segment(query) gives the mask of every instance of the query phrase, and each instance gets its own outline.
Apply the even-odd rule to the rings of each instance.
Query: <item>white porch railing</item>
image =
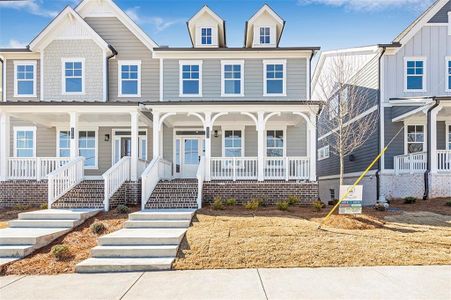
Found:
[[[417,152],[419,153],[414,153],[403,155],[395,156],[394,158],[395,170],[395,174],[404,174],[408,173],[412,174],[425,172],[427,167],[427,152]]]
[[[52,173],[48,174],[48,207],[50,209],[52,204],[67,192],[83,180],[84,172],[84,157],[77,157],[61,167],[56,169]]]
[[[206,165],[204,156],[202,156],[200,161],[199,164],[196,176],[198,183],[198,187],[197,202],[198,208],[199,210],[202,206],[202,195],[203,183],[205,180],[205,165]]]
[[[138,166],[137,170],[138,178],[140,178],[142,174],[150,162],[146,160],[140,159],[138,159]]]
[[[13,157],[8,159],[8,179],[38,180],[45,179],[47,175],[70,161],[70,158],[50,157],[43,157],[23,158]]]
[[[257,179],[258,175],[258,161],[257,157],[212,157],[210,162],[211,168],[210,175],[212,180],[234,180],[241,179],[246,180]]]
[[[306,157],[268,157],[264,159],[264,171],[265,179],[276,180],[288,180],[293,179],[300,180],[309,178],[309,159]]]
[[[437,155],[438,155],[437,159],[438,165],[438,172],[451,172],[451,150],[437,150]]]
[[[125,182],[130,179],[130,157],[126,156],[122,158],[103,174],[104,184],[104,210],[107,211],[109,210],[109,200],[114,194],[123,184]]]
[[[142,174],[142,182],[141,209],[144,211],[145,205],[156,186],[161,179],[171,179],[172,175],[171,172],[172,166],[171,162],[168,161],[161,158],[157,158],[152,160]]]

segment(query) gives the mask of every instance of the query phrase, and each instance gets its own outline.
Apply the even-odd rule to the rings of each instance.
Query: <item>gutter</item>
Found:
[[[424,193],[423,200],[425,200],[429,198],[429,175],[431,171],[431,144],[432,138],[437,138],[436,136],[432,137],[431,134],[431,114],[434,109],[440,105],[440,100],[436,99],[436,97],[433,97],[433,101],[435,101],[435,104],[430,107],[427,112],[427,166],[426,170],[424,174]]]
[[[111,55],[106,57],[106,82],[107,86],[106,93],[106,101],[107,101],[111,100],[109,98],[109,60],[117,55],[119,53],[110,45],[108,45],[108,47],[112,52],[112,54]]]

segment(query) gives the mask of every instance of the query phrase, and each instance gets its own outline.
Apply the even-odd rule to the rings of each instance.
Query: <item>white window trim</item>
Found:
[[[85,166],[84,169],[92,169],[90,170],[98,169],[98,158],[99,160],[98,154],[99,146],[98,148],[99,138],[98,131],[98,127],[81,127],[78,129],[78,133],[81,131],[94,131],[95,133],[95,153],[96,157],[95,158],[95,165],[93,166]],[[79,149],[80,149],[79,145],[78,148]],[[79,157],[79,154],[78,155]]]
[[[68,128],[56,128],[56,157],[61,157],[60,154],[60,144],[59,137],[60,137],[59,133],[62,131],[68,131],[70,134],[70,129]],[[70,149],[70,144],[69,146],[69,151]]]
[[[330,147],[331,146],[328,145],[324,146],[318,149],[318,154],[317,152],[318,157],[317,160],[319,161],[324,160],[330,157]],[[325,151],[327,148],[327,156],[325,153],[324,156],[322,156],[320,155],[321,151]]]
[[[222,157],[225,157],[225,131],[231,131],[229,130],[236,131],[240,130],[242,134],[241,139],[241,156],[239,157],[244,157],[245,155],[245,126],[221,126],[222,136]]]
[[[451,144],[449,139],[449,135],[451,132],[449,129],[451,126],[451,121],[447,122],[445,122],[445,124],[446,128],[445,133],[446,149],[449,150],[451,150],[451,145],[449,144]]]
[[[116,132],[121,131],[128,131],[132,132],[130,127],[125,127],[127,128],[116,128],[112,129],[112,132],[110,137],[110,141],[112,141],[111,150],[111,165],[115,164],[114,163],[115,154],[115,144],[114,146],[115,139],[122,137],[131,137],[131,135],[117,135]],[[145,135],[139,135],[138,133],[138,140],[142,140],[145,139],[147,144],[146,151],[146,161],[149,156],[148,137],[148,132],[147,128],[138,128],[138,132],[142,131],[146,131]],[[140,145],[139,144],[138,147],[140,151],[141,149]],[[138,158],[139,156],[139,150],[138,152]]]
[[[404,154],[406,155],[410,154],[408,152],[408,126],[423,126],[424,132],[423,151],[423,152],[427,152],[427,125],[425,122],[411,121],[409,122],[404,122]]]
[[[407,93],[417,93],[426,92],[427,90],[427,58],[425,57],[404,57],[404,92]],[[423,61],[423,73],[422,77],[423,79],[423,89],[419,90],[420,89],[408,89],[407,86],[407,76],[408,78],[407,71],[407,62],[409,61]]]
[[[13,149],[13,157],[17,157],[17,132],[20,131],[32,131],[33,133],[33,156],[31,157],[36,157],[36,133],[37,129],[36,126],[14,126],[13,130],[14,134],[13,141],[14,142]]]
[[[451,92],[451,87],[449,85],[449,77],[451,77],[451,74],[448,73],[448,65],[451,60],[451,56],[446,56],[448,57],[445,57],[445,90],[447,92]]]
[[[37,72],[36,69],[37,65],[37,61],[35,60],[15,60],[14,63],[14,97],[18,97],[25,98],[29,97],[29,98],[33,97],[37,97],[36,88],[37,80],[36,76]],[[19,66],[20,65],[24,65],[33,66],[33,93],[31,94],[19,94],[18,91],[18,85],[17,70],[17,66]]]
[[[270,157],[268,156],[267,155],[267,131],[283,131],[283,156],[281,157],[287,157],[287,126],[280,125],[282,126],[267,125],[265,129],[264,142],[264,157]]]
[[[141,97],[141,60],[119,60],[118,63],[118,97]],[[122,84],[121,71],[121,67],[124,65],[137,65],[138,67],[137,89],[137,94],[122,94]]]
[[[209,47],[214,46],[214,28],[210,26],[200,26],[199,29],[199,44],[204,47]],[[203,44],[202,41],[202,30],[205,29],[210,29],[211,31],[211,44]]]
[[[203,61],[201,60],[179,60],[179,97],[202,97],[202,65]],[[183,65],[198,65],[199,67],[199,93],[197,94],[183,94],[183,80],[182,69]]]
[[[80,57],[76,58],[61,58],[61,66],[62,74],[61,72],[62,91],[62,95],[84,95],[85,93],[85,71],[86,73],[85,66],[85,58],[81,58]],[[82,66],[82,91],[80,92],[66,92],[66,83],[65,78],[66,80],[65,71],[65,63],[68,62],[81,62]]]
[[[244,60],[221,60],[221,97],[244,97]],[[240,89],[240,94],[226,94],[225,91],[225,81],[224,72],[225,74],[224,67],[226,65],[240,65],[241,67]]]
[[[275,47],[277,38],[276,33],[276,26],[272,25],[261,25],[259,26],[255,26],[254,28],[253,47],[256,48]],[[270,28],[270,43],[267,44],[263,43],[265,44],[260,43],[260,28]]]
[[[272,31],[272,27],[270,26],[258,26],[258,43],[261,45],[265,45],[265,46],[273,44],[272,41],[272,35],[271,37]],[[262,43],[261,40],[261,34],[260,32],[262,28],[268,28],[269,30],[269,43]]]
[[[286,72],[287,74],[286,66],[286,62],[288,62],[284,59],[285,60],[263,60],[263,96],[269,97],[273,97],[286,96],[286,85],[287,79]],[[282,64],[283,66],[283,89],[282,93],[277,94],[273,93],[267,93],[267,74],[266,69],[268,64]]]

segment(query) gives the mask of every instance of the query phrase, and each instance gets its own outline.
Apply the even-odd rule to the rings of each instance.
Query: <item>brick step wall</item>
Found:
[[[162,208],[160,209],[179,208],[197,208],[197,180],[193,179],[175,179],[171,181],[160,181],[155,188],[153,192],[145,206],[146,209],[155,209]]]
[[[84,180],[64,195],[54,203],[52,204],[52,208],[103,208],[104,192],[104,182],[96,180],[94,181],[88,180]]]

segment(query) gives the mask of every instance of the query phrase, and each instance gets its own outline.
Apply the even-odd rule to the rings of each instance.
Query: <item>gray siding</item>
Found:
[[[437,122],[437,149],[440,150],[447,150],[446,145],[447,138],[446,135],[446,125],[445,121],[441,121]]]
[[[443,8],[439,10],[439,12],[430,19],[428,23],[448,23],[448,12],[451,11],[451,1],[447,1],[449,2],[447,4],[443,6]]]
[[[115,17],[89,17],[84,20],[105,40],[117,50],[118,54],[115,59],[109,59],[109,101],[159,101],[159,60],[152,58],[152,52],[130,31]],[[118,60],[141,60],[141,97],[118,97]]]
[[[56,132],[55,128],[50,128],[39,125],[36,125],[31,122],[22,120],[15,118],[11,118],[10,129],[10,154],[13,158],[15,156],[14,149],[14,127],[21,126],[25,126],[36,127],[36,157],[56,157]]]
[[[169,101],[209,100],[256,100],[293,100],[306,99],[307,95],[307,88],[306,75],[307,68],[306,59],[287,59],[287,81],[286,85],[287,97],[263,97],[263,59],[244,59],[244,97],[221,97],[221,59],[204,59],[202,67],[202,97],[179,97],[179,60],[175,59],[165,59],[163,63],[164,100]]]
[[[395,139],[387,150],[385,154],[385,169],[394,169],[394,156],[404,154],[404,133],[400,133]],[[404,126],[403,122],[392,122],[393,115],[392,114],[393,108],[386,107],[384,110],[385,118],[385,140],[384,142],[386,146],[390,141],[400,129]]]
[[[163,127],[163,158],[167,160],[172,162],[173,160],[173,128],[171,127],[167,127],[165,124]]]
[[[416,106],[393,106],[391,109],[391,117],[390,119],[386,119],[386,122],[391,122],[392,119],[400,116],[418,108],[420,107]],[[387,109],[386,107],[385,109]]]
[[[36,97],[14,97],[14,60],[9,58],[6,62],[6,97],[7,101],[40,101],[40,60],[31,60],[17,59],[23,61],[36,61],[36,79],[34,83],[36,86]]]
[[[303,120],[299,125],[295,126],[287,126],[287,136],[286,140],[287,146],[287,156],[307,156],[307,129],[306,122]]]
[[[243,155],[250,157],[257,157],[258,155],[258,136],[257,131],[255,126],[245,126],[245,154]]]
[[[213,135],[212,133],[211,146],[211,156],[214,157],[221,157],[222,155],[222,138],[221,134],[219,134],[218,133],[218,137],[214,137],[214,133]],[[213,128],[213,134],[215,130],[219,131],[217,132],[219,133],[221,133],[221,127],[219,126],[214,126]]]

